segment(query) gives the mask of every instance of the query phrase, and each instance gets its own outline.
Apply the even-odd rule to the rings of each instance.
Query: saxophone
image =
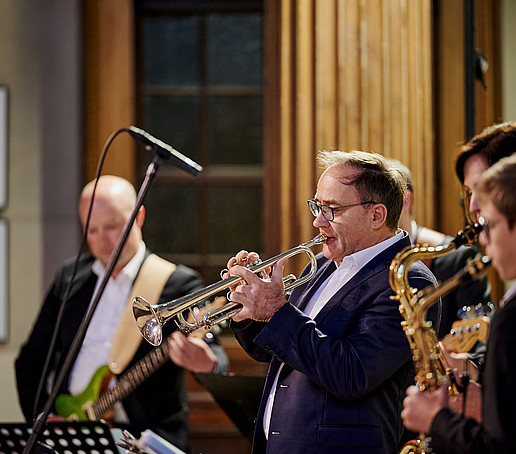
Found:
[[[435,287],[431,286],[419,291],[409,286],[407,271],[411,264],[418,260],[429,258],[435,258],[446,254],[462,245],[474,243],[483,227],[482,223],[468,224],[448,245],[435,247],[423,245],[410,246],[399,252],[393,260],[390,267],[390,284],[396,295],[392,298],[400,302],[399,309],[404,319],[402,325],[409,342],[412,353],[416,373],[415,380],[421,391],[431,391],[437,389],[441,383],[444,376],[451,375],[451,371],[445,359],[440,355],[437,336],[431,322],[425,320],[428,309],[444,295],[456,287],[483,275],[489,265],[489,259],[485,257],[478,257],[468,263],[464,269],[448,280]],[[399,454],[426,454],[431,452],[430,438],[423,433],[419,433],[419,439],[406,442]],[[451,385],[449,390],[450,394],[459,393],[451,376]]]

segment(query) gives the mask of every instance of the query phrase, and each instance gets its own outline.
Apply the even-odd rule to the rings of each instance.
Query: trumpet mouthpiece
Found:
[[[316,244],[321,244],[326,242],[327,240],[327,235],[321,232],[316,238],[317,240],[318,238],[318,243]]]

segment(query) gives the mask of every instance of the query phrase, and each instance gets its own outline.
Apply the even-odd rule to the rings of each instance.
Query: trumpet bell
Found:
[[[132,303],[133,307],[133,314],[136,320],[137,325],[143,337],[152,345],[157,346],[161,344],[162,340],[162,321],[160,321],[161,315],[155,311],[145,298],[138,296],[134,298]]]

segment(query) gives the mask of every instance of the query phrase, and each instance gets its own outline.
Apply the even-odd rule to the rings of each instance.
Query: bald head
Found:
[[[92,210],[88,228],[88,244],[92,253],[105,267],[108,262],[125,225],[130,218],[137,199],[136,192],[132,184],[123,178],[111,175],[100,176],[96,187]],[[135,255],[142,241],[142,234],[141,229],[145,215],[143,207],[141,207],[129,235],[113,274],[117,274]],[[79,213],[83,228],[86,223],[95,184],[94,180],[85,186],[81,194],[79,205]]]
[[[104,175],[99,178],[95,192],[95,202],[102,200],[115,204],[124,212],[128,211],[130,213],[136,202],[136,192],[132,184],[128,181],[120,177],[112,175]],[[86,185],[81,193],[80,202],[80,210],[82,212],[81,205],[86,204],[89,206],[95,185],[95,179]]]

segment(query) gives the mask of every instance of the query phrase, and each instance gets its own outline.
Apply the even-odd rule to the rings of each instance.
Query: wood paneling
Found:
[[[438,164],[437,181],[439,182],[437,194],[437,204],[438,208],[436,220],[437,227],[448,234],[455,234],[464,224],[463,212],[460,203],[460,184],[455,174],[455,159],[460,146],[467,140],[465,120],[464,13],[464,0],[435,1],[435,94],[436,128],[436,160]],[[498,32],[498,3],[487,0],[476,0],[474,13],[475,21],[475,48],[480,50],[486,57],[489,63],[489,69],[486,75],[486,88],[484,89],[479,81],[475,81],[475,105],[476,133],[495,122],[500,121],[501,110],[499,101],[501,90],[499,84],[500,70]]]
[[[84,177],[89,181],[94,178],[103,148],[109,137],[118,130],[133,125],[135,121],[134,40],[134,22],[133,3],[129,0],[115,0],[111,1],[95,0],[84,1],[85,15],[85,49],[86,127],[86,169]],[[118,175],[135,182],[135,144],[128,134],[120,134],[109,149],[102,173]]]
[[[435,208],[434,183],[432,92],[432,36],[430,0],[362,0],[358,1],[332,0],[321,1],[311,0],[267,0],[265,9],[280,16],[281,34],[270,35],[269,39],[280,39],[273,47],[281,52],[272,56],[279,59],[275,97],[266,92],[267,110],[279,110],[279,121],[273,123],[266,120],[265,151],[277,165],[272,173],[267,172],[266,177],[277,190],[271,191],[266,199],[266,214],[279,224],[274,233],[282,238],[273,240],[274,246],[286,250],[311,238],[315,231],[305,201],[314,194],[319,173],[315,158],[318,150],[343,149],[359,149],[376,152],[399,159],[413,170],[416,184],[416,214],[420,222],[432,226]],[[280,212],[270,212],[267,207],[277,207],[278,196]],[[271,136],[278,140],[267,140]]]
[[[465,119],[464,6],[464,0],[435,0],[434,5],[435,86],[434,99],[436,118],[436,144],[435,157],[437,165],[436,184],[437,210],[435,224],[438,229],[451,235],[455,235],[465,222],[461,200],[461,191],[460,184],[455,174],[455,159],[460,146],[467,140]],[[486,89],[479,81],[475,81],[475,134],[492,124],[501,121],[500,51],[499,34],[499,1],[476,0],[474,12],[475,24],[474,47],[484,54],[489,64],[489,68],[485,76]],[[489,276],[492,287],[492,295],[495,302],[499,300],[504,290],[502,283],[494,271],[490,269]]]

